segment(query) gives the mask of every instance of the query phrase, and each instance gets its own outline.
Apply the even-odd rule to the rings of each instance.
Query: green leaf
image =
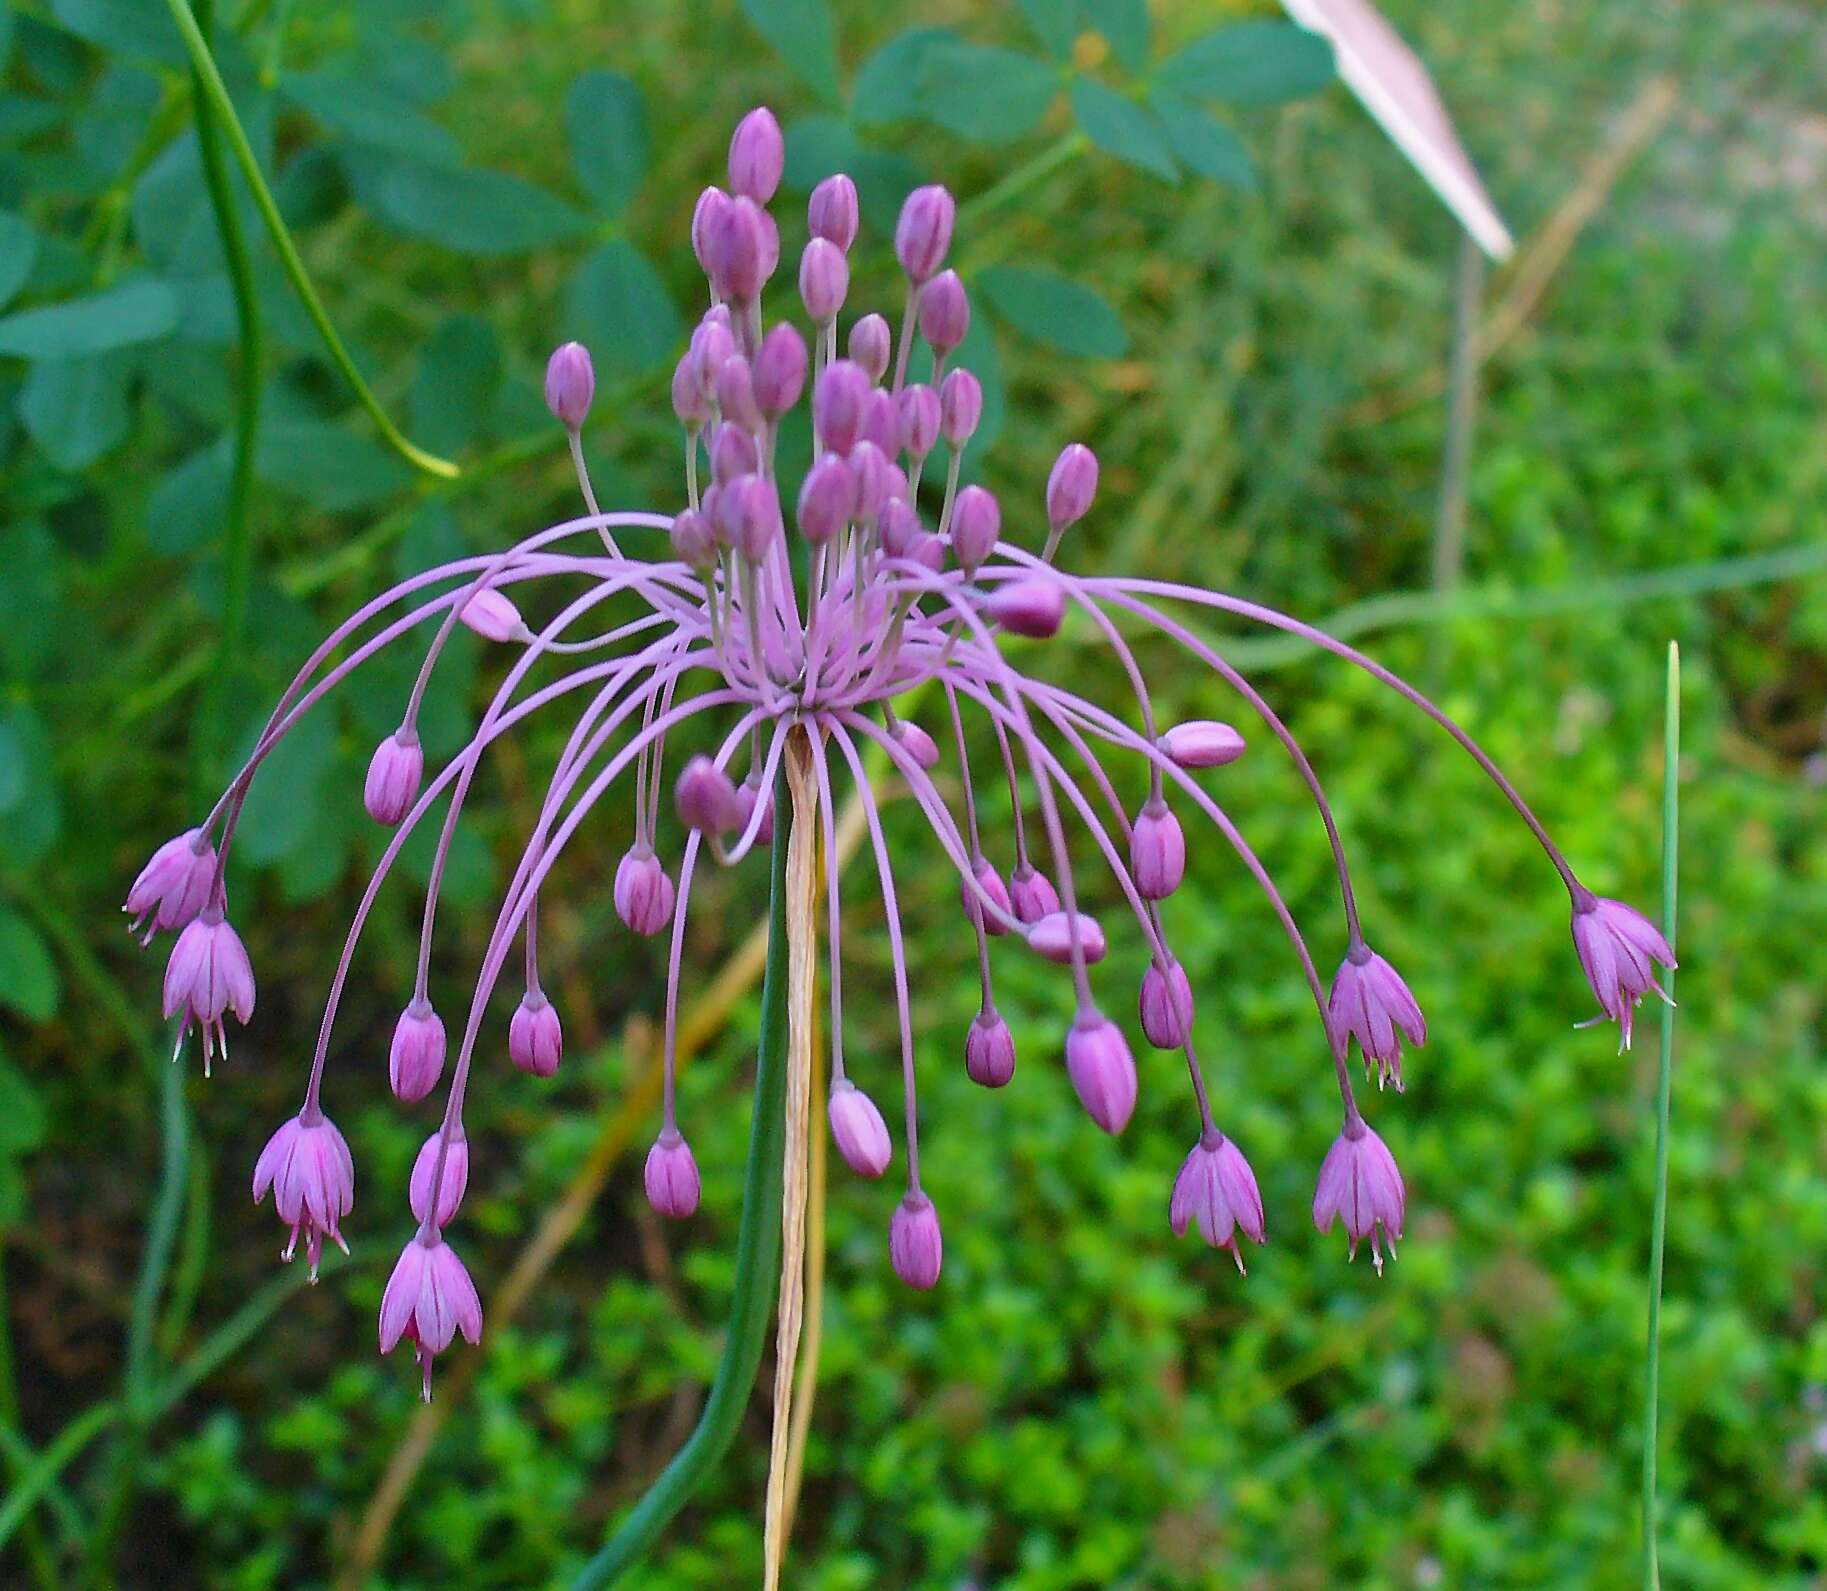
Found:
[[[462,160],[459,146],[452,133],[372,78],[345,71],[317,70],[287,73],[280,84],[284,95],[325,127],[349,140],[430,165],[457,166]]]
[[[822,114],[805,118],[786,127],[786,186],[802,192],[832,172],[845,171],[856,180],[864,222],[885,235],[891,233],[904,197],[925,180],[921,168],[904,153],[874,148],[862,143],[851,126],[840,117]]]
[[[53,0],[51,11],[63,28],[98,46],[117,53],[140,56],[167,66],[182,67],[187,61],[184,46],[166,6],[142,0]]]
[[[840,98],[834,24],[825,0],[742,0],[743,13],[793,72],[815,92],[833,103]]]
[[[58,971],[38,931],[26,918],[10,908],[0,907],[0,1004],[8,1005],[34,1022],[49,1021],[57,1009],[61,991]]]
[[[237,833],[238,856],[257,865],[271,864],[290,854],[309,835],[314,807],[324,797],[323,784],[334,757],[334,729],[331,713],[321,707],[302,718],[264,760],[251,786]],[[252,725],[242,750],[243,758],[253,750],[261,724]]]
[[[0,318],[0,353],[33,360],[79,358],[165,337],[177,327],[178,303],[168,284],[149,278],[139,278],[82,298],[20,311]]]
[[[126,439],[130,421],[127,398],[130,361],[119,352],[78,359],[44,359],[33,364],[20,396],[18,411],[29,433],[57,467],[71,473],[85,468]]]
[[[851,115],[858,125],[879,125],[918,118],[924,114],[927,61],[934,51],[959,44],[955,34],[946,28],[915,27],[890,38],[866,59],[857,72],[853,87]]]
[[[638,88],[630,79],[611,71],[592,71],[580,76],[572,86],[566,101],[566,122],[573,169],[579,183],[605,216],[616,217],[629,203],[645,172],[649,156],[649,136],[644,101]]]
[[[374,191],[373,204],[383,219],[401,231],[471,255],[499,255],[523,252],[578,236],[588,228],[586,218],[554,196],[505,173],[483,170],[461,170],[400,161],[386,169]]]
[[[622,378],[634,378],[665,365],[676,353],[685,328],[660,276],[633,245],[619,238],[603,245],[585,261],[573,279],[567,299],[566,333],[587,344],[598,371]]]
[[[44,1140],[47,1128],[47,1116],[41,1097],[29,1080],[7,1059],[0,1057],[0,1155],[16,1155],[39,1147]]]
[[[1244,146],[1236,134],[1213,118],[1200,107],[1169,93],[1156,93],[1151,101],[1175,155],[1185,166],[1200,176],[1245,191],[1255,191],[1258,185],[1257,173]]]
[[[38,252],[38,235],[25,219],[10,211],[0,210],[0,308],[9,302],[29,277]]]
[[[1131,164],[1173,181],[1180,175],[1168,141],[1158,122],[1147,109],[1093,79],[1080,77],[1073,81],[1071,92],[1072,108],[1081,128],[1095,145]]]
[[[1147,66],[1150,51],[1151,31],[1146,0],[1082,0],[1084,9],[1093,28],[1109,43],[1119,62],[1131,72],[1140,72]]]
[[[5,814],[22,801],[28,788],[29,772],[25,759],[25,749],[17,732],[10,722],[0,721],[0,814]]]
[[[1079,0],[1019,0],[1021,10],[1043,46],[1050,54],[1063,61],[1070,59],[1080,25]]]
[[[338,424],[321,420],[276,420],[262,427],[255,454],[255,471],[261,480],[276,488],[293,493],[319,509],[332,513],[366,505],[390,496],[410,478],[404,466],[377,445]]]
[[[41,858],[57,840],[61,832],[62,807],[51,757],[50,739],[41,718],[30,707],[20,706],[9,712],[0,709],[0,734],[17,749],[11,755],[25,778],[25,794],[6,811],[5,842],[0,848],[0,870],[28,867]]]
[[[783,129],[785,146],[783,185],[791,191],[806,192],[827,176],[840,171],[852,172],[864,147],[850,123],[841,116],[830,113],[818,113],[789,122]]]
[[[219,439],[197,451],[167,472],[149,494],[143,519],[149,545],[157,554],[174,555],[191,550],[220,530],[226,517],[231,471],[230,455],[226,439]]]
[[[492,410],[502,374],[502,354],[492,327],[477,315],[453,315],[440,323],[424,346],[411,395],[412,432],[420,444],[443,455],[459,451],[475,442]]]
[[[17,681],[33,680],[43,671],[54,653],[59,631],[59,549],[50,527],[37,518],[19,518],[0,525],[0,666]]]
[[[1059,75],[1054,65],[1029,55],[999,47],[978,46],[951,37],[932,42],[921,54],[919,116],[966,139],[995,144],[1011,142],[1027,134],[1043,117],[1059,89]]]
[[[1022,333],[1066,353],[1093,358],[1116,358],[1128,349],[1127,335],[1115,312],[1095,291],[1053,271],[1002,264],[980,272],[973,283],[1000,316]]]
[[[1241,105],[1273,104],[1321,91],[1333,80],[1334,68],[1331,46],[1322,38],[1288,22],[1258,20],[1225,25],[1193,41],[1162,63],[1155,80],[1170,91]]]

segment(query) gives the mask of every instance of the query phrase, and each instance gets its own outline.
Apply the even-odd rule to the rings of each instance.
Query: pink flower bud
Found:
[[[441,1075],[445,1060],[446,1040],[444,1025],[427,1000],[416,997],[398,1019],[389,1051],[389,1077],[393,1092],[403,1103],[414,1103],[426,1097],[436,1085]]]
[[[749,361],[740,354],[733,354],[723,362],[716,373],[715,384],[717,403],[726,424],[733,422],[747,432],[759,432],[762,422],[761,412],[755,397]]]
[[[1094,1122],[1107,1133],[1120,1133],[1131,1118],[1137,1095],[1137,1076],[1134,1062],[1120,1028],[1089,1007],[1081,1012],[1067,1036],[1066,1049],[1067,1069],[1079,1098]]]
[[[556,1073],[562,1054],[562,1025],[555,1009],[540,989],[527,990],[510,1023],[509,1038],[510,1059],[517,1068],[531,1075],[548,1078]]]
[[[690,1147],[675,1128],[667,1127],[650,1148],[644,1167],[644,1186],[648,1200],[657,1213],[672,1219],[688,1219],[698,1208],[701,1189],[700,1176]]]
[[[1057,583],[1042,576],[1031,576],[999,585],[985,603],[986,615],[1008,633],[1029,638],[1048,639],[1057,632],[1064,616],[1064,595]]]
[[[1201,1238],[1213,1248],[1229,1248],[1241,1274],[1245,1268],[1236,1237],[1238,1230],[1258,1244],[1266,1242],[1266,1228],[1261,1198],[1254,1173],[1237,1146],[1213,1128],[1189,1154],[1175,1180],[1170,1201],[1170,1222],[1176,1235],[1183,1236],[1196,1221]]]
[[[684,428],[694,434],[700,430],[710,416],[710,406],[700,384],[696,362],[692,352],[689,348],[680,358],[674,370],[671,386],[671,399],[675,414]]]
[[[472,1345],[479,1342],[482,1328],[481,1304],[472,1280],[451,1246],[434,1231],[416,1236],[407,1243],[385,1287],[379,1313],[379,1340],[381,1352],[388,1353],[403,1339],[415,1344],[423,1375],[423,1398],[430,1402],[432,1362],[436,1354],[448,1348],[459,1330]]]
[[[679,819],[688,827],[713,835],[728,833],[740,824],[741,809],[734,785],[725,771],[714,764],[709,757],[701,754],[693,757],[679,776],[675,789],[675,802]]]
[[[1060,911],[1059,897],[1049,878],[1029,865],[1025,864],[1016,868],[1010,879],[1010,897],[1014,915],[1025,925],[1031,926],[1043,918]]]
[[[708,273],[713,289],[723,298],[741,303],[755,299],[767,279],[766,255],[769,245],[767,216],[751,199],[738,196],[719,209],[708,223],[706,244],[709,256]]]
[[[143,930],[142,944],[148,943],[157,931],[177,931],[187,926],[205,907],[214,877],[217,859],[215,850],[199,828],[192,828],[162,844],[139,872],[121,909],[130,914],[129,931],[138,934]]]
[[[1028,928],[1028,945],[1047,960],[1063,965],[1070,964],[1074,917],[1065,911],[1057,911],[1040,919]],[[1083,958],[1088,965],[1102,961],[1107,949],[1104,932],[1096,920],[1081,912],[1076,918],[1076,931]]]
[[[545,374],[544,393],[547,407],[567,430],[575,432],[581,427],[591,406],[595,388],[593,367],[587,348],[574,340],[561,345],[550,356]]]
[[[968,295],[955,271],[947,270],[930,280],[921,292],[919,316],[921,333],[932,348],[942,355],[950,352],[964,340],[971,322]]]
[[[961,898],[967,919],[981,918],[982,927],[987,936],[998,937],[1010,932],[1006,922],[992,915],[984,905],[984,896],[992,906],[1007,916],[1011,911],[1008,892],[997,870],[987,858],[979,856],[973,865],[974,889],[969,881],[960,879]]]
[[[943,262],[949,247],[955,216],[955,203],[949,191],[937,184],[916,188],[905,201],[897,223],[895,238],[896,254],[909,279],[917,285],[927,282]]]
[[[852,327],[847,345],[850,359],[863,369],[870,383],[880,381],[888,369],[892,348],[892,334],[886,319],[879,314],[872,313],[862,317]]]
[[[1367,1072],[1375,1068],[1380,1086],[1391,1080],[1401,1092],[1401,1036],[1418,1049],[1426,1040],[1426,1020],[1409,988],[1388,961],[1358,943],[1340,964],[1330,989],[1327,1015],[1334,1043],[1341,1054],[1347,1053],[1350,1039],[1357,1038]]]
[[[1145,900],[1162,901],[1172,895],[1185,877],[1186,851],[1184,832],[1177,818],[1162,800],[1153,797],[1143,806],[1132,827],[1130,846],[1131,869],[1137,891]]]
[[[890,1231],[890,1252],[892,1265],[897,1275],[906,1285],[924,1291],[936,1285],[941,1271],[943,1246],[939,1220],[930,1199],[923,1193],[910,1191],[892,1214]]]
[[[892,498],[884,503],[878,517],[878,532],[883,553],[887,558],[896,559],[908,557],[916,543],[925,533],[916,510],[904,500]]]
[[[878,1178],[886,1171],[892,1156],[892,1146],[888,1130],[880,1111],[869,1097],[846,1078],[834,1081],[828,1104],[828,1115],[833,1137],[841,1155],[852,1170],[865,1177]]]
[[[772,790],[763,795],[759,788],[759,771],[752,769],[737,789],[740,812],[739,828],[746,832],[755,810],[759,797],[763,813],[755,831],[755,844],[762,846],[772,844],[774,828],[774,799]]]
[[[179,934],[168,961],[163,988],[163,1015],[168,1019],[183,1013],[179,1044],[194,1023],[202,1032],[205,1074],[209,1076],[215,1051],[227,1052],[224,1014],[231,1010],[244,1026],[253,1015],[256,993],[254,977],[245,947],[217,904],[207,905]]]
[[[334,1125],[312,1106],[313,1121],[307,1123],[302,1113],[286,1122],[268,1140],[253,1169],[252,1192],[255,1205],[260,1204],[269,1188],[273,1190],[276,1210],[282,1222],[292,1229],[281,1258],[292,1261],[301,1232],[305,1240],[310,1280],[316,1281],[324,1238],[329,1237],[347,1254],[348,1248],[340,1233],[340,1221],[353,1209],[354,1165],[346,1141]]]
[[[898,725],[896,732],[897,741],[912,761],[923,771],[930,771],[939,761],[938,747],[930,734],[919,725],[903,719]]]
[[[869,378],[860,365],[850,360],[835,360],[820,374],[814,387],[813,416],[818,435],[825,447],[838,454],[848,454],[860,436],[866,402],[871,389]]]
[[[1062,450],[1050,472],[1046,494],[1047,515],[1051,529],[1058,531],[1082,519],[1092,504],[1098,484],[1099,468],[1095,454],[1083,444],[1073,443]]]
[[[999,537],[1001,525],[999,505],[994,495],[981,486],[973,484],[965,487],[958,493],[953,506],[950,534],[952,552],[967,573],[973,573],[991,554]]]
[[[466,1191],[469,1171],[469,1145],[460,1124],[455,1130],[445,1152],[433,1225],[439,1227],[447,1226],[458,1211]],[[409,1204],[414,1218],[424,1221],[431,1206],[432,1187],[442,1136],[441,1131],[435,1131],[427,1137],[416,1157],[409,1180]]]
[[[838,315],[848,295],[849,269],[846,257],[837,245],[821,237],[814,237],[802,253],[799,271],[799,291],[809,317],[816,325],[827,325]]]
[[[416,731],[403,727],[379,743],[371,759],[364,784],[364,806],[374,822],[390,827],[400,822],[417,798],[423,772],[423,751]]]
[[[859,206],[856,186],[848,175],[838,173],[824,179],[815,186],[808,201],[808,229],[814,237],[830,242],[846,254],[857,236],[859,221]]]
[[[710,186],[702,191],[695,205],[690,231],[692,250],[701,268],[708,277],[712,274],[709,238],[714,221],[727,209],[730,202],[729,195],[718,187]]]
[[[870,392],[865,402],[861,434],[862,438],[871,442],[883,453],[885,462],[892,460],[900,445],[900,422],[895,398],[885,390],[877,388]]]
[[[1312,1212],[1316,1229],[1324,1235],[1340,1217],[1347,1233],[1351,1259],[1363,1238],[1370,1238],[1375,1268],[1381,1274],[1383,1259],[1379,1238],[1388,1244],[1391,1257],[1402,1234],[1406,1195],[1403,1180],[1392,1154],[1378,1135],[1354,1115],[1335,1141],[1324,1160],[1318,1176]]]
[[[948,372],[940,386],[940,433],[952,450],[962,449],[975,433],[981,421],[983,398],[981,386],[977,378],[968,370],[960,368]]]
[[[1218,721],[1192,720],[1173,726],[1160,737],[1158,747],[1178,766],[1189,771],[1226,765],[1240,758],[1246,749],[1243,736],[1230,725]]]
[[[1182,964],[1175,959],[1165,971],[1152,963],[1144,974],[1139,993],[1139,1012],[1142,1029],[1150,1044],[1159,1049],[1172,1050],[1183,1047],[1191,1031],[1194,1013],[1194,1002],[1189,979]]]
[[[671,925],[675,894],[672,880],[653,851],[638,842],[619,861],[614,881],[613,902],[617,915],[628,928],[642,935],[657,935]]]
[[[757,107],[749,112],[737,125],[730,144],[728,162],[731,191],[763,205],[770,201],[780,184],[784,165],[784,141],[781,129],[773,113],[767,107]]]
[[[762,247],[761,274],[763,286],[772,279],[778,267],[780,255],[780,237],[778,225],[771,213],[764,209],[758,209],[757,213]]]
[[[903,389],[896,402],[900,445],[916,462],[930,453],[938,438],[940,422],[940,406],[938,394],[932,387],[916,383]]]
[[[1006,1023],[994,1007],[986,1005],[978,1013],[967,1032],[965,1047],[966,1072],[973,1081],[985,1087],[1001,1088],[1011,1080],[1015,1066],[1015,1049],[1012,1035]]]
[[[715,529],[701,512],[687,509],[675,517],[670,533],[671,545],[676,556],[691,569],[703,573],[715,568],[717,561],[717,545]]]
[[[725,419],[714,431],[710,450],[713,479],[718,485],[725,486],[739,477],[754,473],[758,467],[758,454],[752,434],[735,421]]]
[[[804,389],[808,368],[808,354],[804,339],[795,327],[783,323],[776,326],[763,338],[753,363],[752,374],[755,400],[764,416],[777,420],[797,403]]]
[[[530,640],[530,633],[512,601],[498,590],[491,587],[478,590],[465,604],[459,616],[462,623],[482,638],[501,643]]]
[[[745,474],[727,484],[719,506],[721,528],[737,551],[753,562],[759,563],[782,533],[782,522],[775,483],[757,474]]]
[[[692,363],[702,401],[707,411],[715,396],[716,377],[723,363],[737,351],[726,308],[720,306],[706,314],[692,334],[688,352]]]
[[[822,456],[807,474],[797,504],[797,522],[803,536],[811,545],[821,545],[833,539],[850,519],[854,510],[856,490],[852,472],[843,458],[829,453]]]
[[[855,518],[867,522],[876,519],[889,497],[891,467],[886,456],[878,445],[867,438],[859,438],[849,449],[848,462],[856,487]]]

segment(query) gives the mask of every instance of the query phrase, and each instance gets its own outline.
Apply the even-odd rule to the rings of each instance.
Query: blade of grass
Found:
[[[1660,1320],[1664,1271],[1674,1021],[1674,971],[1666,973],[1667,999],[1660,1012],[1660,1046],[1657,1089],[1654,1192],[1648,1286],[1648,1321],[1644,1400],[1642,1479],[1643,1542],[1643,1583],[1647,1591],[1656,1591],[1660,1584],[1657,1541],[1658,1515],[1657,1480],[1659,1421]],[[1662,932],[1672,949],[1676,944],[1678,864],[1679,646],[1671,641],[1668,652],[1665,724],[1662,872]]]

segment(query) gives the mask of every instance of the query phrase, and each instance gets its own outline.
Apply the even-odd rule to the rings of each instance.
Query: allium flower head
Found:
[[[1402,1232],[1405,1192],[1392,1157],[1360,1115],[1345,1054],[1348,1038],[1387,1076],[1425,1029],[1402,980],[1365,946],[1344,845],[1316,770],[1273,707],[1203,634],[1212,615],[1297,636],[1365,672],[1430,718],[1471,755],[1530,827],[1574,900],[1574,943],[1602,1011],[1628,1038],[1633,1009],[1674,957],[1645,918],[1585,890],[1524,800],[1467,732],[1411,685],[1351,647],[1247,596],[1061,560],[1064,537],[1097,503],[1100,467],[1090,446],[1069,440],[1046,478],[993,495],[971,476],[984,425],[983,385],[959,359],[971,312],[965,286],[945,267],[959,210],[943,186],[909,194],[892,238],[901,273],[882,309],[865,309],[856,185],[833,175],[813,190],[796,271],[778,286],[782,231],[769,207],[783,177],[784,141],[772,113],[754,110],[731,138],[728,183],[699,194],[689,234],[710,301],[674,363],[669,402],[683,437],[683,469],[658,503],[602,509],[581,441],[594,386],[587,349],[566,344],[548,362],[546,396],[577,474],[583,513],[404,579],[334,627],[281,696],[245,765],[200,824],[161,847],[128,891],[135,931],[181,930],[165,978],[165,1010],[203,1031],[206,1071],[229,1013],[252,1018],[255,979],[225,912],[224,870],[251,781],[301,718],[385,648],[412,647],[420,662],[396,732],[377,749],[359,799],[391,830],[342,945],[297,1118],[270,1141],[256,1174],[314,1256],[350,1221],[354,1170],[320,1098],[361,1069],[331,1060],[338,1006],[376,899],[421,823],[436,823],[415,964],[379,969],[385,1000],[406,1000],[387,1057],[390,1087],[408,1105],[442,1089],[442,1114],[402,1192],[418,1226],[386,1288],[379,1325],[383,1350],[410,1339],[424,1360],[481,1325],[477,1292],[443,1232],[459,1216],[471,1157],[463,1110],[473,1067],[550,1075],[563,1045],[558,1015],[540,989],[537,923],[577,836],[619,814],[613,884],[586,877],[630,932],[662,940],[663,1093],[643,1183],[655,1210],[682,1219],[697,1210],[702,1186],[674,1090],[681,988],[701,975],[692,894],[708,868],[742,866],[791,815],[775,808],[785,769],[827,861],[838,855],[836,803],[854,800],[866,838],[864,880],[823,869],[831,1127],[841,1155],[864,1175],[905,1174],[888,1235],[893,1270],[912,1287],[935,1285],[943,1256],[938,1216],[921,1180],[912,967],[973,959],[981,994],[962,1038],[967,1075],[992,1089],[1010,1084],[1024,1009],[997,998],[998,969],[1023,956],[1066,997],[1024,1072],[1049,1087],[1060,1063],[1091,1120],[1114,1135],[1131,1120],[1142,1083],[1125,1029],[1103,1014],[1101,962],[1120,934],[1146,968],[1135,1009],[1148,1041],[1182,1056],[1199,1144],[1176,1179],[1171,1217],[1220,1248],[1263,1239],[1263,1210],[1249,1165],[1217,1128],[1195,1044],[1191,986],[1174,945],[1184,922],[1219,909],[1188,883],[1188,845],[1222,845],[1280,926],[1314,1005],[1310,1050],[1336,1087],[1345,1128],[1321,1169],[1313,1217],[1381,1250]],[[450,1041],[431,997],[445,869],[481,763],[534,715],[566,726]],[[1348,953],[1330,995],[1276,882],[1219,796],[1245,736],[1221,719],[1165,722],[1153,686],[1168,677],[1178,699],[1232,699],[1288,757],[1331,847]],[[491,641],[498,679],[463,748],[438,769],[425,766],[416,714],[458,625]],[[878,934],[899,1044],[845,1064],[844,947]],[[946,904],[916,960],[906,936],[934,900]],[[496,992],[519,969],[524,993],[511,1017]],[[900,1104],[893,1137],[875,1098]],[[1152,1054],[1148,1087],[1167,1084]]]

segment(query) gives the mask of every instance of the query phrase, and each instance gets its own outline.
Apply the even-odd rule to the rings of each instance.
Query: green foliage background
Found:
[[[372,1316],[425,1116],[396,1109],[381,1074],[417,928],[409,886],[385,897],[343,1014],[328,1099],[361,1165],[353,1260],[254,1316],[280,1235],[246,1200],[247,1167],[298,1092],[331,959],[377,841],[359,810],[363,759],[393,723],[413,660],[376,670],[303,726],[256,789],[231,883],[262,1006],[213,1082],[170,1082],[155,1018],[159,966],[120,935],[114,908],[144,854],[184,824],[323,628],[398,571],[508,541],[570,510],[569,475],[537,394],[545,350],[584,335],[603,382],[587,440],[605,501],[670,508],[679,452],[663,382],[699,296],[685,230],[737,114],[766,100],[792,125],[792,189],[842,159],[865,186],[864,304],[890,287],[882,227],[912,180],[943,178],[968,202],[959,243],[997,435],[972,466],[1030,529],[1056,448],[1083,437],[1105,462],[1099,509],[1068,547],[1075,566],[1195,579],[1315,616],[1426,583],[1443,405],[1389,403],[1444,357],[1455,233],[1358,108],[1261,8],[1219,1],[824,9],[820,1],[256,1],[221,16],[223,70],[330,311],[388,410],[466,469],[454,487],[410,475],[352,406],[247,208],[268,337],[248,630],[213,735],[196,710],[215,663],[233,399],[233,305],[203,187],[178,36],[151,0],[21,0],[0,14],[0,1212],[4,1228],[5,1582],[216,1586],[327,1585],[347,1569],[357,1521],[416,1407],[416,1376],[373,1355]],[[790,1577],[796,1587],[1618,1586],[1633,1583],[1654,1058],[1592,1032],[1554,876],[1472,766],[1367,679],[1241,639],[1339,805],[1371,935],[1418,989],[1435,1037],[1373,1114],[1411,1178],[1410,1238],[1382,1280],[1307,1222],[1312,1175],[1337,1123],[1305,994],[1269,916],[1227,855],[1203,842],[1168,917],[1193,976],[1220,1115],[1260,1173],[1272,1235],[1248,1276],[1166,1229],[1166,1193],[1194,1123],[1175,1062],[1148,1055],[1135,1125],[1113,1142],[1085,1122],[1056,1063],[1060,981],[1009,957],[1001,983],[1022,1056],[1014,1087],[988,1096],[965,1080],[959,1051],[975,993],[952,891],[897,812],[913,938],[928,1181],[947,1224],[943,1286],[912,1297],[885,1264],[892,1189],[833,1178],[824,1360]],[[1536,235],[1652,74],[1673,74],[1681,107],[1606,199],[1536,312],[1489,364],[1470,488],[1469,599],[1408,605],[1365,644],[1436,691],[1516,776],[1594,887],[1654,907],[1663,645],[1678,636],[1686,658],[1682,975],[1663,1376],[1665,1576],[1679,1586],[1815,1585],[1827,1567],[1826,1085],[1820,1070],[1827,576],[1751,583],[1760,554],[1821,549],[1827,376],[1819,21],[1774,1],[1565,8],[1395,0],[1520,237]],[[689,1229],[658,1229],[630,1158],[442,1429],[368,1583],[392,1587],[562,1584],[680,1439],[715,1361],[740,1184],[754,1000],[682,1084],[706,1198]],[[630,1084],[626,1019],[658,1008],[656,949],[618,932],[606,897],[623,829],[604,812],[543,930],[571,1048],[549,1084],[491,1069],[474,1090],[465,1250],[488,1298]],[[434,975],[457,1002],[555,746],[551,726],[500,758],[456,852]],[[1326,962],[1341,946],[1324,842],[1293,777],[1261,737],[1223,787]],[[755,1579],[767,1412],[759,1400],[736,1456],[638,1581],[680,1591]],[[860,1078],[888,1090],[894,1045],[884,946],[859,883],[848,1048]],[[761,865],[710,885],[692,935],[691,978],[706,982],[760,903]],[[448,756],[496,662],[468,646],[437,677],[427,750]],[[18,1487],[84,1417],[97,1427],[36,1510],[11,1518]],[[1214,684],[1159,662],[1167,713],[1237,715]],[[1615,578],[1708,564],[1701,593],[1624,602]],[[132,1298],[161,1210],[176,1246],[156,1297]],[[1127,945],[1100,979],[1117,1011],[1141,968]],[[1104,689],[1098,660],[1061,642],[1057,665]]]

